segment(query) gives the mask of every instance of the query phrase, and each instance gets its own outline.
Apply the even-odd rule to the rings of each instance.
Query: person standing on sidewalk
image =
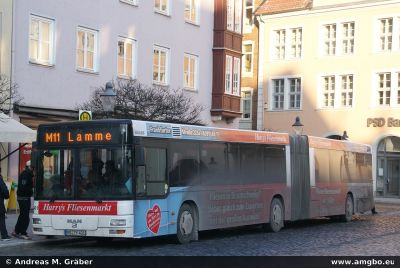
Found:
[[[20,211],[19,217],[15,226],[15,229],[12,235],[18,238],[26,239],[27,240],[32,239],[28,236],[27,231],[30,221],[29,217],[31,205],[31,198],[33,194],[33,169],[31,166],[31,162],[27,160],[25,170],[21,172],[18,181],[17,195],[17,199]]]
[[[7,187],[5,183],[1,174],[1,166],[0,168],[0,227],[1,239],[2,241],[6,241],[10,240],[10,236],[8,234],[6,227],[5,220],[5,216],[6,210],[4,204],[4,200],[9,198],[9,192]]]

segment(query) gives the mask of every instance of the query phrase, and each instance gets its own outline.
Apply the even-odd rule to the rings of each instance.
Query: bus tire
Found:
[[[184,203],[181,207],[178,214],[177,225],[177,238],[179,243],[184,244],[188,243],[195,238],[196,219],[196,215],[194,210],[193,207],[188,204]]]
[[[284,207],[281,200],[278,198],[274,198],[271,203],[270,209],[270,213],[269,222],[266,226],[268,231],[277,232],[279,232],[284,226]]]
[[[349,222],[353,219],[352,218],[354,211],[354,206],[353,199],[351,194],[347,194],[345,204],[345,214],[341,215],[341,221],[345,222]]]

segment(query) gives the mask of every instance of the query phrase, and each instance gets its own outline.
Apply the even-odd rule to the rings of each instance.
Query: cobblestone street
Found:
[[[174,242],[174,237],[162,237],[153,239],[131,240],[118,240],[110,242],[98,243],[89,239],[49,240],[45,242],[19,245],[10,247],[2,247],[1,255],[6,256],[27,255],[60,256],[64,255],[73,256],[102,256],[106,255],[144,256],[271,256],[281,255],[302,256],[347,255],[377,255],[398,256],[400,252],[398,245],[400,238],[400,205],[377,204],[378,215],[367,214],[355,216],[352,222],[348,223],[335,222],[325,218],[289,223],[280,233],[266,233],[257,227],[213,231],[200,233],[200,240],[186,245],[180,245]]]

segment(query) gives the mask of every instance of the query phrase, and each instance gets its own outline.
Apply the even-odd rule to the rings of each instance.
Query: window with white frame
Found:
[[[252,116],[251,117],[252,109],[252,91],[248,89],[244,90],[242,87],[241,94],[241,105],[242,119],[245,119],[250,120]]]
[[[240,96],[240,71],[241,65],[240,58],[238,58],[227,55],[226,57],[225,66],[225,92],[226,94],[230,94],[238,96]]]
[[[351,108],[353,105],[354,83],[354,79],[353,74],[345,74],[341,75],[329,75],[321,77],[320,94],[320,102],[319,107],[325,109]]]
[[[77,32],[77,37],[76,58],[76,62],[78,70],[92,71],[93,72],[97,71],[97,66],[98,44],[98,31],[93,30],[81,27],[78,27]]]
[[[243,21],[244,21],[243,25],[245,33],[246,32],[251,32],[253,25],[253,16],[254,0],[245,0],[244,5],[245,3],[244,11],[244,15]]]
[[[389,71],[385,72],[380,72],[376,74],[376,84],[374,97],[374,101],[375,105],[379,107],[400,107],[400,71]]]
[[[353,99],[353,75],[342,75],[340,76],[341,82],[341,106],[344,107],[352,107]]]
[[[254,43],[251,41],[245,41],[243,45],[243,76],[252,76],[253,70],[253,47]]]
[[[336,53],[336,24],[327,24],[329,25],[324,25],[324,55],[335,55]]]
[[[335,104],[335,76],[327,76],[323,77],[323,89],[324,87],[323,96],[323,107],[326,108],[334,108]]]
[[[384,18],[379,20],[379,24],[380,26],[379,30],[380,44],[380,51],[390,51],[392,50],[393,34],[393,18]]]
[[[302,44],[302,28],[294,28],[296,29],[291,29],[291,58],[301,58]]]
[[[134,78],[135,76],[135,66],[134,61],[135,63],[136,42],[135,40],[127,38],[120,38],[118,42],[118,76],[121,77],[126,78],[126,77],[130,78]]]
[[[197,90],[198,70],[198,56],[188,54],[184,54],[184,88],[192,90]]]
[[[49,65],[55,64],[54,63],[54,20],[31,15],[30,17],[29,50],[29,61],[40,64]]]
[[[273,110],[282,110],[284,109],[285,95],[284,84],[285,80],[283,79],[273,79],[272,81],[273,91],[272,95],[273,101]]]
[[[169,15],[169,0],[154,0],[154,7],[155,11],[165,14]]]
[[[185,20],[193,23],[198,24],[199,22],[199,1],[201,0],[185,0]]]
[[[227,29],[234,32],[241,33],[242,29],[241,30],[242,16],[242,0],[227,0]]]
[[[235,57],[234,59],[233,72],[233,79],[232,94],[238,96],[240,95],[240,75],[241,63],[240,59]]]
[[[274,41],[275,45],[274,47],[275,51],[274,56],[275,59],[283,59],[285,58],[286,32],[285,30],[281,29],[282,30],[278,30],[274,31]]]
[[[273,50],[272,51],[272,58],[275,60],[282,60],[287,58],[290,59],[300,59],[302,56],[302,27],[296,27],[298,28],[277,29],[273,30],[272,41],[273,45],[272,46]]]
[[[342,54],[353,54],[354,52],[354,22],[344,22],[346,23],[342,23]]]
[[[291,109],[300,109],[301,105],[301,82],[300,78],[290,78],[288,79],[289,85],[289,104],[288,108]]]
[[[355,21],[346,21],[344,22],[338,22],[327,24],[322,25],[322,36],[321,41],[320,54],[324,56],[349,55],[354,54],[355,44]]]
[[[392,73],[389,72],[385,73],[379,73],[378,75],[379,79],[378,96],[378,102],[379,106],[390,106],[391,102],[391,89],[392,85],[391,80],[391,74]]]
[[[162,47],[158,46],[154,46],[153,49],[153,83],[164,85],[167,85],[169,81],[168,80],[168,75],[169,75],[168,71],[169,57],[169,49],[167,48]]]
[[[270,98],[271,102],[270,109],[275,111],[292,110],[297,110],[301,109],[302,105],[302,86],[300,77],[284,77],[271,80],[270,89]]]

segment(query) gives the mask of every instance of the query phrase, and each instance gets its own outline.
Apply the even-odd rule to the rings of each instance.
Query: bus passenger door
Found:
[[[309,218],[310,194],[310,181],[309,158],[309,153],[308,136],[303,136],[296,135],[291,137],[290,141],[291,155],[291,173],[292,177],[291,184],[291,219],[293,220],[304,219]]]
[[[168,207],[166,197],[168,192],[167,171],[167,150],[165,145],[155,143],[143,146],[135,146],[136,174],[136,195],[137,199],[134,206],[134,237],[148,237],[168,234],[169,227],[168,224]]]

